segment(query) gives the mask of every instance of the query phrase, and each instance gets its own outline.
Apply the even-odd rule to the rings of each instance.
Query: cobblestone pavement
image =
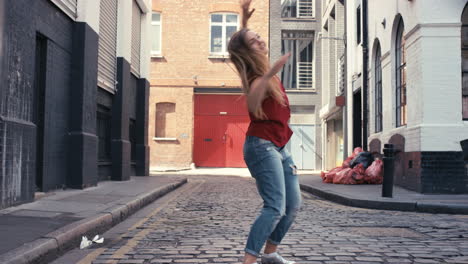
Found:
[[[304,194],[303,206],[295,223],[280,247],[281,254],[304,264],[319,263],[323,264],[356,263],[366,264],[375,263],[468,263],[468,216],[373,210],[348,207],[326,201]],[[119,239],[95,251],[96,258],[91,263],[120,263],[124,264],[139,263],[238,263],[243,253],[244,244],[249,228],[262,204],[252,178],[209,176],[191,177],[183,192],[170,201],[161,209],[151,215],[135,228],[129,231]]]

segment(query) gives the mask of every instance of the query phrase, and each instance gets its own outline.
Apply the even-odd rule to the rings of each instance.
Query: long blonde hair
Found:
[[[267,56],[252,49],[246,44],[246,33],[250,30],[246,28],[243,28],[232,35],[231,39],[228,45],[228,51],[232,62],[235,66],[241,79],[243,93],[247,95],[250,91],[250,85],[255,79],[264,75],[269,71],[270,67]],[[276,78],[271,78],[268,85],[267,96],[271,96],[275,100],[282,105],[286,105],[283,91],[282,91]],[[265,119],[266,117],[262,107],[259,107],[253,114],[256,118]]]

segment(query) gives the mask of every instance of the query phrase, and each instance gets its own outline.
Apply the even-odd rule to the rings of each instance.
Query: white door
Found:
[[[296,125],[292,124],[290,126],[294,133],[291,139],[287,145],[287,149],[289,150],[296,165],[298,169],[311,170],[315,169],[316,154],[315,149],[315,125]]]

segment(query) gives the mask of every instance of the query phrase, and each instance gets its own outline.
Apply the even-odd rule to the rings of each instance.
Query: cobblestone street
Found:
[[[118,238],[89,250],[80,263],[228,263],[239,263],[249,228],[262,204],[252,179],[239,177],[219,177],[198,176],[189,178],[189,183],[172,193],[165,203]],[[339,205],[303,194],[303,206],[295,224],[285,239],[280,249],[281,254],[304,264],[320,263],[324,264],[353,263],[468,263],[468,216],[456,215],[445,215],[361,209]]]

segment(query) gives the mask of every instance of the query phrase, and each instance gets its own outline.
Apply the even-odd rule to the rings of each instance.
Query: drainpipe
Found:
[[[362,147],[364,151],[367,151],[368,129],[367,131],[368,123],[368,64],[369,51],[368,38],[368,0],[362,0],[363,32],[363,45],[362,43],[363,51],[363,55],[362,86]]]
[[[343,2],[344,6],[344,37],[343,35],[344,41],[344,81],[343,79],[344,85],[344,98],[345,104],[343,108],[343,160],[347,160],[346,159],[348,155],[348,132],[347,134],[348,126],[347,113],[348,109],[347,94],[348,93],[347,84],[347,4],[348,0],[344,0]]]

